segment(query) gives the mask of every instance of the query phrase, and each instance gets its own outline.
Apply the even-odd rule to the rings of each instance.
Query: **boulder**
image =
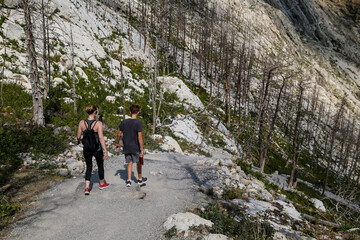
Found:
[[[225,240],[230,239],[226,236],[221,234],[209,234],[209,235],[204,237],[203,240]]]
[[[69,172],[68,169],[62,168],[58,169],[57,168],[57,173],[62,176],[67,176]]]
[[[315,208],[321,211],[326,212],[326,209],[322,201],[319,200],[314,198],[311,198],[309,201],[313,204]]]
[[[286,236],[282,233],[280,232],[276,232],[273,237],[274,240],[287,240]]]
[[[188,232],[190,227],[193,226],[198,226],[202,225],[206,226],[211,227],[214,225],[211,221],[204,219],[197,215],[189,212],[185,212],[187,213],[179,213],[171,215],[165,222],[162,226],[167,230],[168,230],[175,226],[177,230],[181,232],[183,231],[185,232],[184,237],[188,236]]]
[[[72,162],[69,164],[67,166],[70,171],[71,174],[74,175],[78,175],[82,173],[84,168],[84,165],[82,161],[75,161],[77,162]]]

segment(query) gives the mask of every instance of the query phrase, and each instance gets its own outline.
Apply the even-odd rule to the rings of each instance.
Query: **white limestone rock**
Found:
[[[76,175],[78,175],[82,173],[84,169],[84,163],[81,161],[77,161],[75,162],[71,162],[68,164],[67,165],[68,169],[69,169],[71,174],[75,176]]]
[[[57,169],[57,173],[62,176],[67,176],[69,172],[69,170],[64,168],[59,168],[61,169]]]
[[[321,211],[326,212],[326,209],[322,201],[314,198],[312,198],[308,200],[313,204],[315,208]]]
[[[203,137],[200,130],[197,126],[195,120],[190,117],[185,118],[183,115],[178,115],[177,119],[174,124],[170,126],[170,128],[174,134],[174,135],[187,141],[191,143],[198,144],[198,145],[202,143],[203,141]]]
[[[154,139],[158,140],[160,145],[161,149],[165,151],[171,151],[176,153],[180,153],[183,154],[183,152],[180,146],[177,141],[173,138],[169,136],[162,137],[161,135],[154,135],[153,138]]]
[[[4,0],[4,5],[10,8],[22,8],[22,0]]]
[[[203,103],[201,101],[185,84],[182,80],[176,77],[159,77],[158,79],[162,84],[162,88],[166,91],[170,92],[171,93],[176,93],[180,101],[184,101],[186,104],[194,107],[198,109],[203,109],[204,107]]]
[[[180,232],[184,231],[185,232],[184,237],[188,236],[188,232],[190,227],[193,226],[197,226],[204,225],[212,228],[213,224],[211,221],[204,219],[197,215],[189,212],[185,212],[187,213],[179,213],[171,215],[165,222],[162,226],[167,230],[168,230],[175,226],[178,231]]]
[[[67,87],[69,88],[68,82],[67,84],[62,78],[57,77],[52,80],[52,84],[55,88],[57,85],[63,84]]]
[[[2,26],[4,33],[4,35],[8,38],[16,40],[19,42],[22,40],[20,39],[25,39],[25,34],[24,30],[19,24],[13,23],[9,21],[6,21]]]
[[[280,232],[276,232],[273,237],[274,240],[287,240],[286,236],[282,233]]]
[[[221,234],[210,234],[206,236],[202,239],[205,240],[226,240],[230,239],[226,236]]]
[[[106,101],[113,103],[115,103],[116,97],[114,96],[106,96]]]

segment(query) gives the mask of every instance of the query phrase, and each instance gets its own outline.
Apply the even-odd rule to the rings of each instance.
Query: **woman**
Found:
[[[81,135],[84,131],[83,141],[84,148],[83,152],[86,164],[85,184],[86,184],[85,190],[84,192],[86,196],[90,194],[89,186],[90,188],[90,182],[92,171],[92,157],[95,156],[98,168],[98,173],[100,181],[99,189],[103,189],[109,186],[104,179],[104,160],[108,159],[108,154],[103,134],[103,122],[95,120],[95,116],[97,112],[97,109],[95,105],[88,105],[85,110],[88,115],[88,119],[80,121],[77,133],[78,145],[81,139]],[[96,141],[92,141],[93,138]]]

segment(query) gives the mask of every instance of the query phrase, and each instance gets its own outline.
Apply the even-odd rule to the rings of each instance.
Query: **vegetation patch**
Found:
[[[235,239],[253,240],[254,239],[271,239],[274,232],[273,228],[268,223],[262,222],[255,218],[247,218],[234,206],[230,209],[224,209],[218,204],[210,203],[200,215],[200,216],[213,222],[214,224],[213,228],[209,231],[216,234],[222,234]]]
[[[18,220],[24,214],[27,209],[31,207],[31,203],[39,198],[41,193],[50,188],[51,184],[65,179],[67,177],[63,177],[55,173],[54,171],[30,169],[25,169],[16,172],[9,183],[9,188],[4,192],[0,193],[0,208],[1,212],[0,225],[0,239],[6,238],[9,233],[11,229],[8,226]]]
[[[64,135],[55,135],[52,128],[48,128],[28,127],[26,128],[14,125],[16,126],[4,127],[0,128],[0,161],[1,165],[0,170],[0,185],[4,185],[10,178],[13,172],[14,172],[19,168],[22,163],[22,159],[18,156],[21,152],[31,152],[35,157],[44,154],[48,155],[57,154],[64,151],[68,145],[68,138]]]

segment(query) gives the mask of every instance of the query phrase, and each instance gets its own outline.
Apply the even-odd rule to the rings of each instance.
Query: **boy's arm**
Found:
[[[141,151],[140,156],[141,157],[145,156],[144,155],[143,141],[142,132],[138,132],[138,138],[140,146]]]
[[[116,142],[116,150],[119,150],[120,146],[119,142],[122,134],[122,131],[120,130],[118,130]]]

